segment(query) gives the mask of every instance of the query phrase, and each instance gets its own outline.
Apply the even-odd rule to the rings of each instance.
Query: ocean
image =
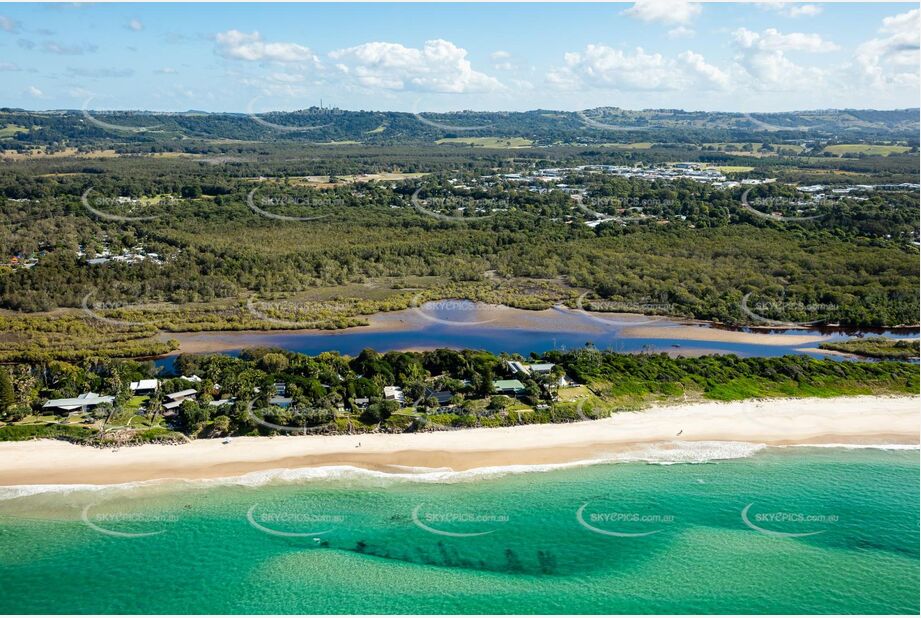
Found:
[[[342,467],[285,471],[204,482],[157,482],[105,488],[36,486],[0,489],[0,613],[707,613],[919,613],[919,451],[868,448],[818,447],[769,448],[716,443],[617,462],[577,466],[493,469],[462,472],[409,469],[393,474]]]

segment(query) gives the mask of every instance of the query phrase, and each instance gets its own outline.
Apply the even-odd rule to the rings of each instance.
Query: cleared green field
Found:
[[[13,136],[17,133],[25,132],[28,133],[29,129],[23,126],[12,124],[3,126],[0,130],[0,138],[8,138]]]
[[[750,172],[754,170],[754,167],[748,166],[734,166],[731,165],[727,166],[719,166],[719,170],[724,173],[735,173]]]
[[[885,156],[891,154],[898,154],[905,153],[910,151],[910,147],[901,145],[873,144],[838,144],[825,147],[823,152],[826,152],[841,156],[851,154],[860,154]]]
[[[508,138],[484,137],[470,137],[468,138],[444,138],[436,141],[435,144],[460,144],[486,148],[526,148],[532,145],[533,141],[529,139],[516,137]]]

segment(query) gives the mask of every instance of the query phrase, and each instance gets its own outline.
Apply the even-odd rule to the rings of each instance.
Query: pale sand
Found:
[[[420,307],[356,317],[367,320],[368,325],[335,330],[311,329],[261,330],[253,331],[215,331],[162,333],[157,337],[162,340],[175,339],[180,343],[179,350],[173,353],[213,353],[265,345],[265,337],[275,335],[341,335],[359,333],[413,331],[440,324],[463,330],[469,328],[484,332],[492,328],[592,334],[618,330],[623,338],[676,339],[709,342],[749,343],[753,344],[787,346],[801,345],[831,339],[828,335],[796,335],[733,331],[714,328],[705,322],[683,321],[679,323],[670,318],[621,313],[599,313],[559,307],[543,310],[526,310],[497,305],[478,305],[476,310],[464,316],[469,324],[438,319],[435,314]]]
[[[680,339],[698,341],[745,343],[761,345],[777,345],[784,346],[801,345],[831,339],[831,336],[754,333],[687,325],[677,325],[675,326],[638,326],[624,328],[620,333],[625,337],[659,339]]]
[[[603,459],[654,444],[703,441],[749,442],[773,445],[817,444],[919,444],[919,397],[851,397],[827,399],[797,399],[693,404],[664,407],[633,413],[619,413],[608,419],[567,424],[521,426],[509,428],[460,430],[420,434],[393,434],[236,438],[228,445],[219,440],[200,440],[180,445],[148,445],[114,450],[90,448],[52,440],[0,443],[0,485],[47,484],[108,484],[159,479],[197,479],[231,477],[258,471],[337,465],[348,465],[380,470],[393,470],[392,465],[460,470],[496,466],[551,464]]]

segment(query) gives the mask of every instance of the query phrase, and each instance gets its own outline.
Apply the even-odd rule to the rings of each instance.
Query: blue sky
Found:
[[[65,108],[236,111],[291,110],[320,103],[347,109],[438,111],[457,109],[520,110],[541,108],[574,110],[600,106],[741,111],[772,111],[842,107],[875,108],[917,107],[919,103],[919,13],[918,3],[697,3],[680,0],[647,0],[635,3],[559,4],[0,4],[0,106],[46,109]]]

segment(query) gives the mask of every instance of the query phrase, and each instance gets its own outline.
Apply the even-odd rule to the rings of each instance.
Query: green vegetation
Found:
[[[831,350],[873,358],[898,359],[902,360],[919,357],[919,340],[896,340],[879,337],[867,337],[860,339],[852,339],[844,341],[828,342],[820,344],[821,349]]]
[[[862,155],[885,156],[892,154],[906,153],[911,151],[911,147],[903,145],[883,144],[833,144],[825,147],[823,152],[830,153],[837,156]]]
[[[532,140],[518,137],[508,138],[484,137],[473,137],[465,138],[456,137],[452,138],[444,138],[436,141],[437,144],[456,144],[469,145],[484,148],[524,148],[529,147],[533,144]]]
[[[28,127],[16,125],[17,124],[8,124],[4,126],[0,126],[0,139],[10,138],[17,134],[22,133],[28,133],[29,131]]]
[[[403,114],[315,109],[266,116],[281,126],[324,126],[311,132],[277,132],[242,115],[105,113],[107,121],[125,126],[162,126],[162,132],[112,134],[84,121],[81,114],[42,114],[0,109],[0,126],[34,127],[7,140],[19,156],[0,165],[0,361],[90,360],[107,357],[150,357],[175,349],[168,333],[186,331],[299,328],[335,329],[364,324],[368,314],[407,308],[414,299],[464,298],[534,309],[574,303],[583,294],[628,306],[655,304],[669,314],[737,325],[752,324],[740,305],[742,297],[777,309],[764,317],[784,321],[823,321],[861,327],[913,324],[918,316],[918,191],[894,186],[918,181],[916,153],[840,158],[822,152],[846,128],[855,142],[917,145],[917,113],[860,111],[756,115],[593,109],[590,118],[632,128],[624,132],[600,130],[571,113],[425,114],[445,126],[489,126],[461,137]],[[758,217],[738,204],[742,189],[683,179],[630,179],[578,168],[582,166],[655,166],[692,161],[726,171],[734,179],[778,179],[751,189],[750,200],[773,204],[762,210],[815,219],[783,222]],[[834,188],[862,183],[890,187],[844,193],[835,199],[813,201],[794,186],[818,183]],[[567,168],[567,173],[527,186],[520,178],[546,168]],[[109,260],[136,254],[156,254],[156,260]],[[795,308],[816,305],[829,308],[818,316]]]
[[[271,349],[246,349],[239,358],[220,355],[180,356],[177,371],[202,378],[198,383],[175,378],[162,380],[158,394],[142,401],[128,392],[128,382],[152,375],[151,365],[129,361],[88,361],[78,365],[60,362],[15,366],[16,400],[0,426],[0,440],[54,437],[112,445],[208,437],[313,433],[414,432],[463,427],[493,427],[535,423],[557,423],[604,417],[621,410],[639,410],[652,404],[704,399],[723,400],[770,397],[825,397],[860,394],[917,394],[920,379],[915,365],[896,362],[846,363],[795,356],[775,358],[739,358],[733,355],[692,358],[609,353],[589,347],[571,352],[552,352],[526,360],[519,356],[495,355],[483,351],[377,352],[367,349],[354,358],[329,352],[313,356]],[[113,406],[104,405],[63,425],[58,418],[32,417],[47,398],[73,396],[88,389],[115,395]],[[169,414],[161,408],[165,393],[194,388],[196,395]],[[507,362],[512,360],[554,364],[548,373],[516,373]],[[496,384],[514,378],[524,386],[516,395],[496,393]],[[403,401],[385,398],[384,386],[401,387]],[[272,400],[278,384],[290,400],[285,406]],[[216,400],[230,400],[219,406],[209,405]]]

